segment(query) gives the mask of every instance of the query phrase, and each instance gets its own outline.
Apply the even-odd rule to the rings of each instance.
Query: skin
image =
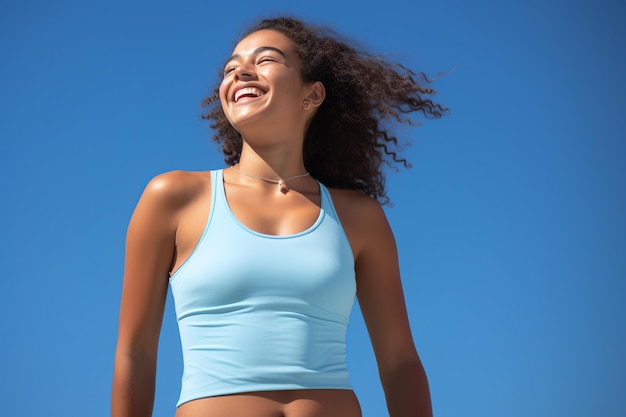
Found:
[[[269,178],[284,178],[306,172],[302,156],[302,146],[306,127],[325,96],[324,86],[319,82],[307,84],[301,80],[299,59],[290,40],[278,32],[265,30],[251,34],[239,43],[225,66],[225,75],[220,91],[223,109],[230,122],[242,135],[244,142],[239,166],[224,170],[224,185],[229,205],[234,215],[249,228],[265,234],[283,235],[297,233],[310,227],[319,215],[320,192],[316,181],[308,176],[290,181],[288,193],[276,192],[276,185],[243,175],[237,170]],[[209,214],[211,190],[210,173],[174,171],[156,176],[147,186],[132,216],[127,233],[125,268],[114,376],[112,406],[112,417],[149,417],[152,413],[158,340],[162,321],[169,274],[174,271],[188,258],[200,239]],[[391,417],[432,416],[427,379],[412,339],[400,278],[395,241],[383,211],[378,202],[357,192],[348,190],[331,190],[332,198],[353,250],[357,280],[357,295],[373,345]],[[353,392],[348,390],[292,390],[237,394],[198,399],[184,404],[177,409],[176,417],[221,417],[234,415],[244,417],[361,417],[360,405]],[[235,101],[236,91],[249,87],[256,93]]]

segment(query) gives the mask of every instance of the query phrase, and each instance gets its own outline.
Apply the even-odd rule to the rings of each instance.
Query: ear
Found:
[[[324,100],[326,95],[324,85],[320,81],[316,81],[309,85],[309,91],[305,99],[310,102],[312,107],[318,107],[322,104]]]

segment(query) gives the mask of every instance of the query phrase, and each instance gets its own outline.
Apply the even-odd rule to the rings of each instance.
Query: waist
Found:
[[[196,399],[180,406],[177,410],[176,417],[220,417],[234,415],[242,417],[361,417],[361,411],[359,403],[353,391],[349,389],[302,389],[296,390],[256,391]]]
[[[256,314],[200,314],[184,317],[179,322],[184,364],[180,404],[194,399],[240,392],[330,388],[337,389],[351,389],[346,362],[346,322],[335,315],[323,318],[287,312],[256,311]]]

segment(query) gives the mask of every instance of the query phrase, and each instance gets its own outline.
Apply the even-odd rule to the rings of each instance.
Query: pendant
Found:
[[[277,184],[277,191],[279,191],[283,193],[284,194],[286,194],[289,190],[284,181],[280,180]]]

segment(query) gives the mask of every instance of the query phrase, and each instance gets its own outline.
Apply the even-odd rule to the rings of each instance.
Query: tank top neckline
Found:
[[[283,235],[278,235],[263,233],[255,230],[247,226],[237,218],[233,212],[227,199],[223,174],[223,169],[214,171],[216,174],[214,183],[213,183],[216,195],[221,201],[223,208],[234,223],[241,229],[251,234],[262,238],[273,239],[286,239],[295,238],[306,235],[314,231],[322,222],[325,212],[325,206],[327,198],[325,187],[320,182],[316,180],[320,191],[320,200],[319,213],[314,223],[305,229],[295,233]]]

